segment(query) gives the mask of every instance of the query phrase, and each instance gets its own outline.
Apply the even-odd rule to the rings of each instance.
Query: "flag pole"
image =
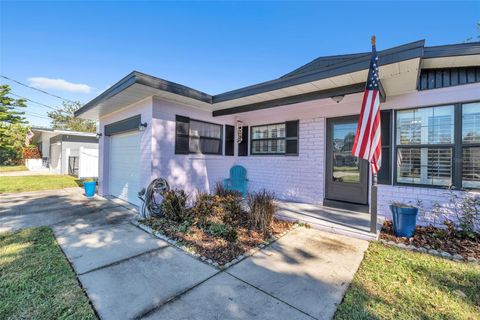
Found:
[[[370,224],[370,232],[376,234],[377,232],[377,196],[378,192],[377,187],[377,175],[375,172],[372,176],[371,198],[370,213],[371,213]],[[375,35],[372,35],[371,40],[372,47],[376,45],[376,39]]]

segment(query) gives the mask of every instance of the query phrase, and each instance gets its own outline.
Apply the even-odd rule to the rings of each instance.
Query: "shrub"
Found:
[[[235,194],[230,194],[221,198],[222,204],[224,211],[222,221],[226,224],[230,226],[235,227],[239,226],[242,222],[245,216],[241,204],[241,200],[242,198]]]
[[[172,230],[175,232],[183,233],[184,234],[188,232],[189,232],[191,226],[190,221],[186,220],[181,223],[177,225],[172,227]]]
[[[248,204],[250,208],[250,212],[248,216],[250,226],[256,229],[262,230],[265,234],[269,229],[272,222],[275,214],[276,206],[274,202],[275,198],[273,193],[267,192],[266,190],[262,190],[248,195],[247,200]]]
[[[198,193],[195,204],[192,210],[193,217],[197,220],[198,226],[202,228],[206,226],[209,219],[211,217],[217,212],[218,205],[215,197],[207,193]]]
[[[41,158],[41,154],[37,146],[27,146],[29,147],[24,147],[22,150],[22,158],[25,159],[37,159]]]
[[[235,228],[231,226],[224,224],[212,223],[208,225],[208,226],[205,230],[208,234],[221,237],[229,241],[234,242],[238,239],[238,234]]]
[[[241,192],[233,190],[227,190],[224,186],[222,182],[217,182],[215,186],[215,190],[214,191],[215,195],[222,197],[233,196],[238,197],[242,197],[242,196]]]
[[[457,230],[457,234],[463,237],[474,238],[476,237],[476,229],[480,227],[480,197],[477,195],[469,194],[465,194],[462,196],[450,190],[450,203],[452,204],[454,213],[455,213],[457,220],[456,222],[448,221],[445,223],[450,230],[452,230],[452,226]],[[449,228],[448,224],[453,224]]]
[[[163,200],[161,205],[162,211],[166,219],[177,222],[185,222],[191,218],[191,210],[186,207],[188,196],[184,190],[173,189],[173,190],[166,191],[163,195]]]

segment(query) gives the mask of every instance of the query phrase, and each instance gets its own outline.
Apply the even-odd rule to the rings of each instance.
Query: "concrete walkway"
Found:
[[[87,201],[78,191],[70,190],[2,195],[0,202],[0,225],[4,230],[44,224],[52,226],[59,243],[78,275],[80,281],[98,313],[102,319],[133,319],[137,318],[160,319],[331,319],[362,259],[368,242],[312,229],[298,228],[281,239],[227,270],[220,271],[192,257],[133,226],[128,221],[133,215],[131,211],[112,201],[99,197]]]

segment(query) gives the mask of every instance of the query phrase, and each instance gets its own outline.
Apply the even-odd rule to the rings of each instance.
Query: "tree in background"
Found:
[[[24,116],[25,112],[20,110],[26,107],[26,103],[25,99],[15,99],[8,96],[11,90],[8,85],[0,85],[0,165],[11,165],[18,164],[22,158],[22,149],[25,144],[26,136],[28,129],[26,125],[28,123]]]
[[[96,132],[96,123],[90,120],[86,120],[74,117],[74,112],[83,106],[80,102],[63,102],[62,106],[59,110],[46,113],[51,120],[51,124],[53,129],[59,129],[76,131],[83,132]]]

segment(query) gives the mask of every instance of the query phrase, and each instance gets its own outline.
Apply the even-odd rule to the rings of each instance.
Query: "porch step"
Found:
[[[383,223],[383,217],[378,218],[377,234],[374,234],[369,231],[370,215],[365,213],[339,209],[310,204],[282,201],[277,201],[277,218],[291,221],[297,221],[309,224],[312,228],[364,240],[370,241],[377,240],[379,235],[379,231]]]

